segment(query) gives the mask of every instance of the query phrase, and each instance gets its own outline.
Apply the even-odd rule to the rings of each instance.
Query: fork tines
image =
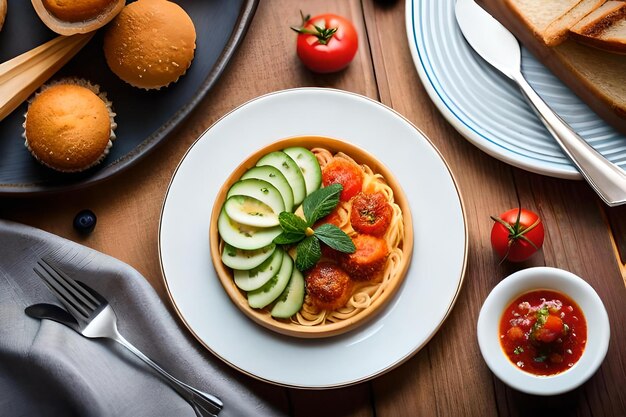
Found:
[[[40,259],[37,264],[33,269],[44,281],[49,288],[61,303],[66,307],[69,312],[77,318],[82,317],[88,319],[101,303],[76,281],[44,259]]]

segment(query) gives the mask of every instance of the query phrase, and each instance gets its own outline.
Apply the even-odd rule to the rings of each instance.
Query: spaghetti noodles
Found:
[[[363,282],[356,282],[352,295],[346,305],[335,310],[320,310],[312,304],[308,296],[305,296],[304,304],[301,310],[291,319],[292,323],[304,326],[315,326],[339,322],[353,317],[366,309],[380,297],[389,285],[400,273],[403,256],[404,225],[401,208],[394,202],[394,193],[381,174],[376,173],[367,165],[359,164],[347,155],[340,152],[333,155],[329,150],[322,148],[310,149],[315,155],[322,169],[336,158],[342,158],[351,162],[360,167],[363,172],[363,182],[362,191],[369,193],[379,192],[385,195],[393,210],[390,224],[382,238],[386,241],[390,249],[384,268],[376,279]],[[350,223],[351,202],[339,202],[333,222],[351,237],[356,234]]]

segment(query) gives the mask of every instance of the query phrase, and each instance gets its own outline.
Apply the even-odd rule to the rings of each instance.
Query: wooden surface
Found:
[[[355,92],[378,100],[404,115],[426,134],[447,160],[458,182],[465,205],[469,232],[469,257],[465,282],[454,309],[436,336],[418,354],[398,368],[373,380],[346,388],[323,391],[284,389],[249,379],[250,386],[292,416],[351,416],[355,417],[535,415],[626,416],[626,333],[626,286],[626,207],[607,209],[585,183],[548,178],[513,168],[482,153],[459,135],[438,112],[421,85],[410,55],[404,20],[405,7],[402,1],[319,0],[315,2],[296,2],[292,0],[261,0],[248,34],[219,83],[186,122],[166,142],[136,166],[103,184],[71,193],[33,198],[0,198],[0,217],[33,225],[84,244],[125,261],[142,273],[166,301],[157,255],[157,226],[165,191],[177,163],[191,143],[220,116],[249,99],[271,91],[300,86],[331,87]],[[600,295],[608,311],[612,329],[611,342],[604,365],[584,386],[570,393],[554,397],[529,396],[510,389],[493,376],[481,357],[474,332],[479,310],[488,293],[503,278],[516,270],[539,265],[563,268],[587,279]],[[315,75],[302,68],[295,55],[295,35],[287,26],[298,23],[301,6],[308,13],[333,12],[353,19],[360,36],[359,52],[348,70],[333,75]],[[518,202],[540,214],[546,226],[546,238],[542,252],[523,264],[499,264],[489,245],[490,216],[518,206]],[[82,208],[90,208],[99,216],[96,231],[82,238],[71,229],[73,216]]]

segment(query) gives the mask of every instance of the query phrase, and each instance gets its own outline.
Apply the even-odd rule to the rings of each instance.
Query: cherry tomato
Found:
[[[349,161],[341,158],[336,158],[326,165],[322,171],[322,182],[325,187],[337,183],[341,184],[343,187],[340,197],[340,201],[348,201],[362,189],[363,179],[363,174],[360,167]]]
[[[534,330],[533,335],[536,341],[545,343],[549,343],[553,342],[560,337],[564,336],[565,332],[563,323],[562,319],[554,315],[549,315],[546,319],[545,323],[541,326]]]
[[[523,339],[525,335],[523,330],[519,327],[517,326],[513,326],[515,327],[512,327],[507,331],[507,335],[511,340],[515,341],[519,341]]]
[[[341,70],[348,66],[355,56],[358,45],[358,39],[356,29],[350,21],[340,16],[332,14],[322,14],[312,18],[303,16],[303,25],[299,28],[291,28],[299,34],[297,40],[297,52],[298,56],[305,66],[316,73],[329,73]]]
[[[391,221],[393,210],[391,206],[388,202],[386,196],[380,192],[370,194],[360,193],[355,196],[352,202],[352,207],[350,219],[353,229],[358,232],[378,236],[384,235]]]
[[[495,222],[491,231],[491,243],[493,248],[497,254],[502,260],[506,259],[513,262],[518,262],[525,261],[541,248],[544,240],[544,227],[542,222],[538,215],[530,210],[522,209],[511,209],[502,214],[498,217],[491,217]]]

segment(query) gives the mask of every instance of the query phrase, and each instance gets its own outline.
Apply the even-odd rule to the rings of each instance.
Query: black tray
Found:
[[[35,194],[69,190],[94,184],[122,171],[129,167],[153,149],[171,133],[178,124],[182,122],[216,82],[243,38],[256,9],[259,0],[175,0],[192,17],[197,33],[197,43],[194,61],[186,73],[177,83],[158,91],[146,91],[132,87],[122,81],[109,70],[102,49],[103,29],[99,30],[91,41],[50,80],[66,76],[77,76],[99,84],[113,103],[117,121],[116,139],[110,153],[102,164],[84,172],[71,174],[60,173],[40,165],[25,148],[22,136],[24,116],[28,104],[23,104],[0,123],[0,195]],[[0,33],[0,62],[4,62],[57,36],[42,23],[35,13],[30,1],[10,1],[4,28]]]

